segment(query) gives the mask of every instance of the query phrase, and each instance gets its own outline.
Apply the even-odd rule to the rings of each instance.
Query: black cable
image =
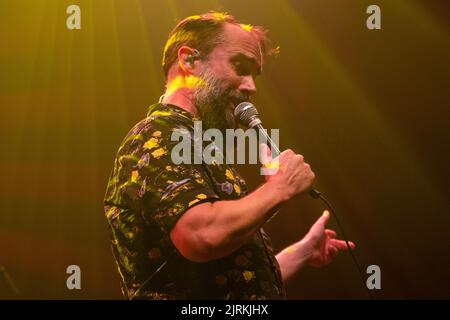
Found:
[[[342,226],[339,219],[330,203],[322,194],[317,192],[317,190],[311,189],[310,194],[313,198],[322,200],[322,201],[327,207],[334,217],[342,234],[342,237],[344,240],[348,249],[348,251],[354,263],[357,268],[362,281],[363,285],[366,289],[369,296],[369,298],[373,299],[373,297],[370,290],[367,286],[365,277],[361,267],[356,258],[351,248],[347,239],[348,239]],[[313,197],[312,193],[316,194]]]
[[[373,297],[370,290],[367,286],[365,277],[360,265],[357,260],[353,253],[353,251],[350,246],[343,228],[333,208],[329,202],[321,193],[321,192],[313,188],[309,190],[309,194],[312,198],[317,199],[321,199],[322,201],[328,208],[334,217],[342,234],[350,255],[357,269],[364,287],[367,291],[369,298],[373,299]],[[280,156],[281,152],[276,143],[273,142],[271,138],[261,124],[257,124],[255,127],[262,133],[272,152],[272,157]],[[273,218],[272,216],[269,220]],[[274,215],[276,215],[277,211]]]

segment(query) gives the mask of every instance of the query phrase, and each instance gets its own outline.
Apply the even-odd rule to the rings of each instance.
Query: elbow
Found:
[[[171,241],[182,256],[188,260],[198,263],[205,263],[223,256],[219,254],[218,246],[214,244],[211,238],[205,235],[205,233],[198,230],[190,230],[182,226],[177,224],[173,229],[170,234]]]

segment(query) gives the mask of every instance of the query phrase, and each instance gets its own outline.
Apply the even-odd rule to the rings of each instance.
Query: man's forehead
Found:
[[[248,28],[248,25],[225,24],[224,29],[224,34],[226,38],[225,42],[223,44],[223,48],[229,52],[233,54],[242,54],[248,57],[255,59],[257,63],[261,66],[263,61],[262,52],[259,41],[251,31],[251,28]]]

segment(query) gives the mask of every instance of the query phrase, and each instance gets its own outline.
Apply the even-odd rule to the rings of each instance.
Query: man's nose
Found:
[[[246,76],[242,78],[242,80],[241,84],[239,88],[240,91],[244,91],[247,92],[250,97],[256,93],[256,86],[254,80],[252,76]]]

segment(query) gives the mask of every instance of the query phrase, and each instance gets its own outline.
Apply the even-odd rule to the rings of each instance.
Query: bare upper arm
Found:
[[[178,220],[170,233],[171,240],[179,252],[187,259],[196,262],[206,262],[211,260],[212,247],[207,228],[211,219],[212,202],[206,202],[197,205],[187,210]]]

